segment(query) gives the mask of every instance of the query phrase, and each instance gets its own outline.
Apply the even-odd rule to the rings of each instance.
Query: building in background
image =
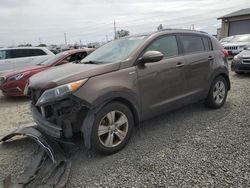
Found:
[[[242,9],[232,13],[226,15],[218,18],[219,19],[223,20],[222,21],[221,29],[220,38],[222,38],[234,35],[243,34],[250,34],[250,8],[246,8],[248,9]]]

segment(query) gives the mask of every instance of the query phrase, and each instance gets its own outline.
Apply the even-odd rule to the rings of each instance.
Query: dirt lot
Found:
[[[135,132],[131,141],[125,149],[116,154],[108,156],[102,156],[85,149],[80,145],[76,145],[71,148],[72,170],[67,187],[181,187],[250,187],[250,75],[246,75],[238,76],[231,72],[232,89],[229,94],[227,102],[223,108],[218,110],[211,110],[204,107],[202,103],[191,105],[171,113],[166,114],[143,123]],[[3,179],[8,174],[12,172],[17,173],[32,151],[33,153],[37,146],[28,139],[24,139],[6,144],[0,145],[0,188]],[[0,125],[1,127],[0,136],[5,135],[15,128],[23,124],[32,122],[28,100],[24,98],[12,99],[0,96]]]

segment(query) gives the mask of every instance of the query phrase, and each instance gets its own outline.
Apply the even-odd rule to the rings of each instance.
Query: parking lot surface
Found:
[[[107,156],[103,156],[87,150],[79,143],[74,146],[68,146],[69,152],[72,162],[72,168],[70,177],[66,187],[176,187],[250,187],[250,75],[237,75],[231,72],[231,78],[232,88],[228,95],[227,102],[223,108],[216,110],[212,110],[204,107],[202,102],[188,106],[173,112],[165,114],[148,121],[142,123],[135,131],[131,140],[126,148],[115,154]],[[9,143],[0,145],[0,188],[3,180],[10,173],[18,174],[29,158],[30,154],[36,152],[37,145],[28,139],[22,139]],[[14,129],[28,123],[32,123],[32,119],[29,107],[29,100],[25,98],[20,98],[14,99],[1,96],[0,97],[0,124],[1,128],[0,135],[2,137]]]

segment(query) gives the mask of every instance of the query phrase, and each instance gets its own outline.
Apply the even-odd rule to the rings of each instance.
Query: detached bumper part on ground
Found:
[[[33,158],[29,161],[28,166],[26,166],[23,173],[13,181],[10,174],[4,181],[4,186],[7,188],[28,186],[29,187],[37,187],[41,186],[54,187],[64,187],[67,182],[69,175],[71,166],[71,162],[66,158],[64,153],[60,147],[56,142],[49,139],[35,128],[33,125],[32,127],[25,127],[17,129],[0,140],[1,142],[5,142],[15,136],[20,135],[26,136],[30,138],[36,142],[40,146],[39,151]]]

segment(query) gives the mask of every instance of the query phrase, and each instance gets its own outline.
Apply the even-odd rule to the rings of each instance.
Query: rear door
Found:
[[[161,61],[137,66],[138,78],[138,84],[141,100],[143,119],[145,119],[160,113],[164,111],[169,110],[173,107],[175,107],[182,98],[185,91],[186,83],[183,70],[185,62],[184,57],[180,55],[176,35],[166,35],[155,40],[144,50],[144,54],[147,51],[159,51],[165,56]]]
[[[208,37],[200,35],[186,34],[181,34],[180,37],[179,35],[182,46],[183,53],[186,61],[185,72],[185,79],[187,82],[187,96],[189,96],[196,100],[203,97],[205,89],[208,83],[208,78],[212,69],[213,64],[214,60],[214,55],[212,51],[211,41]]]

